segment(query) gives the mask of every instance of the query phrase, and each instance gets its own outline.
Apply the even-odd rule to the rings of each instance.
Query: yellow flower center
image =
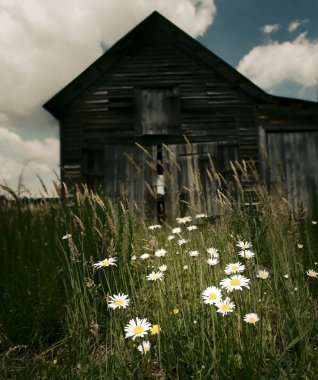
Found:
[[[133,329],[134,334],[141,334],[144,330],[145,329],[141,326],[135,326]]]
[[[234,271],[238,270],[239,267],[236,265],[234,265],[234,267],[233,265],[231,269]]]
[[[151,349],[150,348],[148,345],[144,345],[143,347],[143,351],[146,352],[147,352]]]
[[[230,310],[230,306],[227,304],[222,304],[220,307],[221,310],[224,311],[229,311]]]
[[[114,304],[119,306],[124,304],[124,301],[122,299],[118,299],[114,302],[116,303]]]
[[[230,282],[231,285],[233,286],[237,286],[241,284],[241,281],[238,279],[232,279]]]
[[[173,308],[173,314],[175,314],[175,315],[179,313],[179,311],[176,307],[174,310]]]
[[[209,296],[210,301],[211,300],[215,300],[216,298],[216,294],[214,293],[210,293]]]
[[[102,265],[107,267],[108,265],[109,267],[110,263],[109,261],[104,261],[102,264]]]
[[[248,321],[251,323],[253,323],[257,320],[253,317],[249,317]]]

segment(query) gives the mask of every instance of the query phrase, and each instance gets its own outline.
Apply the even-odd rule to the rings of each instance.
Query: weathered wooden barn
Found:
[[[217,185],[211,173],[211,159],[217,171],[227,178],[231,175],[230,161],[254,160],[264,179],[284,184],[291,202],[296,204],[301,198],[305,206],[310,207],[318,180],[318,115],[317,104],[313,102],[273,96],[263,91],[229,65],[158,13],[154,12],[115,44],[90,66],[43,106],[60,121],[61,158],[61,179],[69,186],[85,183],[92,189],[102,189],[112,200],[124,196],[133,208],[143,215],[154,216],[164,208],[166,214],[173,217],[190,211],[217,214],[217,207],[214,200]]]

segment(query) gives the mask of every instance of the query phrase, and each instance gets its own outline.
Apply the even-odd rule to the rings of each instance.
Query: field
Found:
[[[215,220],[202,215],[159,223],[131,216],[123,204],[114,205],[85,188],[74,192],[72,202],[65,205],[44,202],[40,205],[25,205],[18,199],[0,204],[0,379],[263,379],[317,379],[318,339],[318,237],[317,210],[304,210],[295,215],[290,212],[287,200],[269,197],[266,188],[259,187],[257,204],[253,206],[244,201],[234,207],[224,198],[220,205],[220,216]]]

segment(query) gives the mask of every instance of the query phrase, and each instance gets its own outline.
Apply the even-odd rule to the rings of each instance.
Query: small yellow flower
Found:
[[[175,308],[173,310],[173,314],[176,315],[179,313],[179,309]]]
[[[161,329],[160,325],[156,324],[154,326],[153,324],[150,330],[151,331],[151,335],[155,335],[160,334],[158,333],[162,330]]]

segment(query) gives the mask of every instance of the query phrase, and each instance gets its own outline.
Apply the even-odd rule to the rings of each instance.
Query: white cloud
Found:
[[[280,27],[280,25],[278,24],[269,24],[265,25],[260,28],[263,33],[266,34],[271,34],[277,31]]]
[[[304,87],[314,86],[318,84],[318,41],[308,39],[306,33],[302,33],[294,40],[280,43],[276,41],[271,41],[270,43],[254,47],[249,53],[242,58],[238,65],[238,70],[256,84],[265,89],[269,89],[274,86],[279,85],[285,82],[296,83]]]
[[[102,54],[101,43],[108,45],[112,44],[153,11],[157,10],[194,37],[201,36],[212,22],[216,11],[214,0],[102,0],[40,0],[9,0],[0,0],[0,59],[1,63],[0,80],[0,109],[4,112],[11,112],[21,114],[27,114],[33,107],[38,107],[64,86]]]
[[[306,24],[308,21],[308,19],[305,19],[301,20],[294,20],[288,25],[287,30],[291,33],[295,31],[302,25]]]
[[[110,46],[151,13],[156,10],[194,37],[201,36],[212,22],[216,13],[215,0],[62,0],[0,0],[0,60],[1,64],[0,77],[0,126],[1,130],[0,141],[1,151],[0,172],[0,181],[16,181],[24,163],[29,161],[26,178],[30,180],[31,167],[43,173],[51,164],[55,169],[58,161],[58,140],[44,138],[56,135],[56,128],[49,129],[56,125],[48,115],[41,114],[41,106],[102,54],[102,44]],[[37,130],[39,138],[25,139],[17,134],[24,129],[34,136]],[[28,134],[23,132],[24,137]]]
[[[0,183],[6,184],[13,189],[17,190],[18,183],[21,173],[23,173],[22,183],[33,193],[37,193],[37,187],[39,187],[39,181],[35,179],[38,174],[50,189],[52,186],[52,181],[55,177],[54,172],[58,167],[59,141],[55,138],[47,138],[42,141],[36,139],[30,140],[24,140],[17,134],[5,128],[0,128]]]

